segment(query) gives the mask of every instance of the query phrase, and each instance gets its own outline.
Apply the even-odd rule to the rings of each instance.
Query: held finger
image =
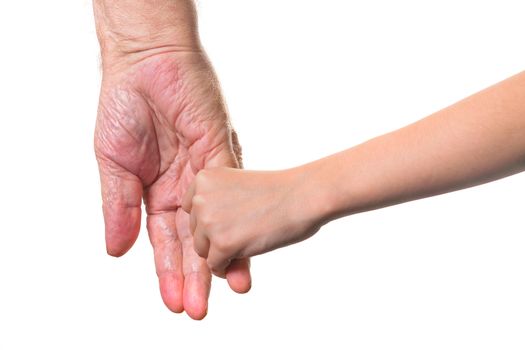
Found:
[[[193,244],[193,238],[189,230],[189,219],[187,214],[180,209],[177,213],[177,231],[182,244],[183,258],[183,272],[185,280],[183,294],[183,302],[185,310],[190,317],[196,320],[200,320],[206,316],[208,308],[208,299],[211,286],[211,273],[208,267],[205,259],[199,257],[195,251]]]
[[[183,286],[185,282],[182,272],[182,246],[177,233],[175,212],[166,212],[164,213],[148,215],[147,224],[150,240],[154,250],[155,266],[158,277],[161,296],[166,306],[172,311],[176,313],[180,313],[184,310],[183,299]]]
[[[109,160],[104,160],[98,159],[102,193],[106,247],[108,254],[116,257],[124,255],[133,245],[137,238],[140,230],[142,193],[143,189],[140,179],[126,170]]]

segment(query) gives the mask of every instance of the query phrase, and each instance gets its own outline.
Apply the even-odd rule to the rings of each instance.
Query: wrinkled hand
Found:
[[[186,311],[194,320],[206,316],[211,277],[206,261],[195,253],[189,226],[189,216],[180,208],[183,195],[197,172],[202,169],[221,166],[238,167],[240,162],[240,150],[235,134],[231,128],[215,75],[204,53],[196,50],[183,52],[155,52],[135,62],[123,60],[109,71],[104,71],[95,134],[95,148],[101,179],[107,250],[110,255],[121,256],[129,250],[138,236],[141,217],[141,202],[144,198],[147,215],[147,227],[154,250],[155,262],[162,298],[169,309],[175,312]],[[238,292],[247,292],[250,288],[249,260],[238,260],[229,268],[226,276],[232,289]]]
[[[200,171],[183,199],[183,209],[190,214],[190,229],[194,236],[195,249],[200,256],[207,259],[208,264],[215,273],[222,274],[234,259],[245,258],[260,254],[304,240],[318,231],[322,223],[320,212],[312,203],[312,199],[316,198],[315,185],[303,167],[284,171],[270,172],[260,172],[223,168],[211,169]]]

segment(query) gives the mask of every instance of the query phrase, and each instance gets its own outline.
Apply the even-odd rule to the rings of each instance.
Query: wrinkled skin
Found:
[[[104,72],[95,135],[95,149],[101,179],[107,250],[110,255],[121,256],[131,248],[139,234],[142,198],[146,207],[148,232],[154,251],[156,269],[159,279],[161,295],[166,306],[174,312],[186,311],[193,319],[202,319],[206,314],[211,281],[211,274],[206,262],[195,253],[189,226],[189,216],[180,208],[182,198],[199,169],[223,166],[238,167],[241,161],[236,135],[231,128],[215,75],[204,53],[197,50],[185,52],[157,52],[134,62],[124,62]],[[231,288],[237,292],[248,292],[251,282],[248,260],[233,261],[226,275]]]

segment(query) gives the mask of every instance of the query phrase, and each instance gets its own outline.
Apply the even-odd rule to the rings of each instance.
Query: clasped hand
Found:
[[[311,193],[308,172],[314,166],[309,165],[294,169],[271,172],[260,172],[226,168],[218,168],[201,170],[184,197],[182,205],[183,209],[190,214],[190,228],[194,238],[194,247],[199,256],[206,258],[209,266],[215,275],[224,276],[232,261],[257,255],[307,239],[318,231],[321,225],[320,211],[310,201],[303,201],[305,193]]]

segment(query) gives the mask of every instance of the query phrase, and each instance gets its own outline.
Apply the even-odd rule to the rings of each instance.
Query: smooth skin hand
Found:
[[[259,172],[225,168],[202,170],[183,199],[183,209],[191,214],[190,223],[198,255],[206,258],[209,266],[221,274],[235,259],[255,256],[309,238],[324,224],[339,217],[457,190],[505,177],[525,170],[525,71],[413,124],[326,158],[293,169],[270,172]]]
[[[129,23],[114,22],[111,17],[130,19],[134,11],[143,12],[147,2],[141,3],[141,8],[133,8],[133,2],[121,1],[95,1],[95,12],[103,62],[103,76],[95,134],[95,150],[100,172],[106,233],[106,249],[111,256],[122,256],[134,245],[140,229],[142,199],[145,203],[149,236],[154,249],[155,263],[162,298],[168,309],[178,313],[185,310],[190,317],[201,320],[206,314],[211,281],[211,274],[205,260],[195,253],[189,226],[189,217],[181,208],[182,197],[198,171],[205,168],[241,166],[240,148],[229,120],[216,77],[207,58],[194,35],[182,35],[195,29],[178,31],[177,38],[167,35],[142,38],[135,33],[127,39],[121,40],[122,30],[112,32],[107,28],[118,25],[140,32],[141,28]],[[227,271],[221,271],[221,277],[226,277],[233,291],[244,293],[250,289],[249,260],[243,259],[234,262]],[[173,13],[180,17],[188,7],[186,18],[194,19],[191,3],[185,7],[174,1]],[[149,27],[143,33],[163,33],[162,26],[153,31]],[[151,13],[156,13],[157,2],[152,2]],[[161,7],[163,17],[171,8]],[[120,3],[121,8],[111,8],[116,3]],[[132,12],[122,14],[122,7]]]
[[[190,227],[193,233],[195,250],[201,257],[206,258],[210,267],[219,274],[224,272],[236,257],[249,257],[304,240],[317,232],[320,227],[316,205],[304,200],[305,190],[308,190],[309,182],[308,176],[299,169],[271,172],[249,171],[227,168],[217,168],[199,172],[192,186],[183,199],[183,209],[191,214]]]

